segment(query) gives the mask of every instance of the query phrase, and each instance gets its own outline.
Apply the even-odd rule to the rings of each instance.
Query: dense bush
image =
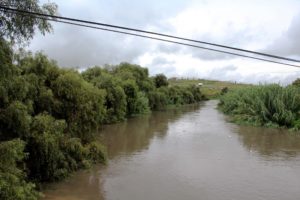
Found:
[[[159,74],[154,77],[154,81],[156,88],[159,88],[164,86],[168,86],[169,83],[168,82],[167,77],[163,74]]]
[[[105,91],[100,90],[84,80],[79,74],[71,71],[67,71],[56,79],[53,84],[53,92],[54,94],[60,102],[58,109],[53,115],[59,118],[65,119],[68,125],[68,130],[74,137],[78,137],[86,141],[90,140],[93,137],[89,134],[103,122],[106,110],[105,111],[104,103],[105,95],[106,95]]]
[[[56,181],[66,177],[75,170],[88,167],[94,163],[106,163],[106,150],[95,138],[96,129],[102,124],[121,121],[130,116],[149,112],[151,110],[163,109],[170,105],[178,105],[198,102],[203,99],[200,89],[194,86],[186,87],[172,87],[168,86],[166,77],[162,75],[156,76],[163,79],[159,80],[149,77],[148,70],[137,65],[125,63],[107,68],[93,67],[81,73],[76,71],[59,68],[55,62],[48,59],[45,55],[38,53],[34,55],[23,51],[15,55],[6,41],[0,39],[0,160],[0,199],[37,199],[39,195],[34,186],[44,182]]]
[[[0,88],[0,149],[1,153],[0,174],[0,199],[35,199],[39,196],[35,191],[35,186],[27,181],[30,180],[38,184],[45,181],[52,181],[62,179],[75,170],[89,165],[94,162],[104,162],[105,156],[105,151],[98,142],[93,141],[93,132],[102,122],[106,111],[104,103],[105,93],[84,80],[78,72],[62,70],[57,67],[55,63],[42,54],[31,55],[31,54],[14,55],[8,44],[0,39],[0,57],[5,59],[1,59]],[[76,146],[77,151],[69,150]],[[13,63],[13,56],[17,58]],[[93,143],[94,149],[90,148]]]
[[[153,91],[148,94],[150,108],[153,110],[158,110],[165,109],[168,103],[168,100],[167,95],[159,91]]]
[[[40,196],[38,192],[35,191],[35,186],[33,183],[29,183],[25,181],[26,177],[23,166],[18,168],[18,163],[22,162],[26,156],[24,152],[25,142],[19,139],[9,140],[11,141],[0,142],[0,161],[1,159],[0,166],[0,199],[7,200],[32,200],[36,199]]]
[[[242,122],[247,123],[263,126],[280,126],[299,129],[300,109],[300,93],[299,89],[293,86],[284,87],[274,84],[272,85],[267,85],[255,86],[244,88],[238,90],[230,91],[221,97],[220,104],[221,109],[226,113],[234,116],[234,120]]]
[[[299,78],[297,79],[294,81],[293,81],[292,85],[297,86],[295,87],[300,87],[300,79]]]
[[[127,107],[126,95],[122,86],[120,78],[111,74],[106,70],[103,69],[99,67],[94,67],[88,69],[82,73],[83,78],[87,81],[91,83],[98,88],[106,91],[105,103],[104,103],[106,107],[106,114],[104,118],[104,122],[106,123],[110,123],[124,120],[126,115]]]

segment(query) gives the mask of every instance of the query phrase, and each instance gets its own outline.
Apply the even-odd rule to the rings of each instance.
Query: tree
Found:
[[[297,87],[300,87],[300,78],[297,79],[291,84]]]
[[[157,74],[154,78],[154,80],[156,88],[159,88],[163,86],[168,86],[168,82],[167,77],[163,74]]]
[[[133,80],[128,80],[123,82],[123,89],[126,95],[127,107],[127,115],[129,116],[133,114],[136,114],[136,103],[138,99],[138,87],[135,81]]]
[[[57,111],[53,114],[56,118],[65,119],[68,125],[68,130],[72,135],[80,138],[85,141],[92,139],[93,131],[103,122],[105,115],[106,110],[104,105],[105,101],[106,92],[95,87],[91,84],[85,81],[79,73],[74,71],[65,71],[65,73],[61,74],[54,82],[51,88],[56,99],[60,101]]]
[[[127,106],[126,97],[126,95],[122,87],[122,81],[116,76],[111,75],[108,70],[100,68],[101,67],[92,67],[83,72],[82,75],[85,80],[91,83],[96,87],[100,89],[104,89],[105,90],[107,94],[105,100],[105,105],[107,110],[106,115],[104,122],[106,123],[110,123],[119,121],[123,121],[125,118]]]
[[[13,43],[17,43],[21,44],[28,41],[33,38],[35,31],[38,30],[43,34],[48,33],[46,32],[51,32],[52,28],[51,24],[47,20],[43,19],[39,19],[32,16],[17,14],[10,12],[0,11],[0,37],[10,40]],[[0,0],[0,5],[28,11],[35,12],[52,15],[56,14],[57,10],[57,5],[54,3],[50,3],[39,5],[39,0]]]
[[[25,177],[24,169],[19,166],[23,166],[17,164],[22,162],[26,155],[23,151],[25,147],[25,142],[19,139],[14,139],[16,140],[12,140],[4,142],[0,142],[0,161],[1,159],[0,166],[0,199],[11,200],[35,200],[40,197],[39,193],[35,191],[35,185],[32,183],[28,183],[24,181]]]

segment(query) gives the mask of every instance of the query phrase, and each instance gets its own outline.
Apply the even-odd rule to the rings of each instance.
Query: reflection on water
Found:
[[[192,105],[184,106],[178,109],[174,109],[158,112],[154,112],[149,115],[144,115],[128,119],[127,121],[120,123],[109,125],[105,125],[99,133],[99,138],[107,147],[109,162],[110,164],[115,157],[124,157],[133,155],[145,149],[147,149],[151,140],[154,136],[162,139],[166,134],[168,127],[168,125],[184,115],[199,109],[201,105]],[[72,177],[62,182],[48,185],[46,190],[44,192],[45,196],[43,200],[100,200],[104,199],[103,182],[101,179],[101,171],[105,170],[108,166],[96,166],[88,171],[82,171],[78,172]]]
[[[226,122],[225,117],[215,109],[218,101],[207,101],[202,106],[186,107],[177,110],[170,110],[166,112],[156,112],[149,115],[130,119],[126,122],[113,125],[104,126],[99,136],[108,147],[109,161],[108,166],[96,166],[89,171],[81,171],[66,181],[52,185],[45,192],[47,200],[95,199],[116,200],[141,200],[165,199],[179,200],[186,199],[196,200],[200,199],[213,200],[219,199],[226,200],[238,199],[249,200],[257,199],[280,200],[292,200],[300,198],[300,144],[298,135],[286,133],[282,130],[248,127],[242,127]]]
[[[247,149],[251,151],[255,151],[259,153],[263,156],[289,158],[297,156],[300,152],[300,132],[290,132],[285,129],[279,129],[265,128],[246,126],[240,126],[238,132],[239,138]]]
[[[192,105],[186,106],[180,109],[174,109],[168,110],[164,112],[154,112],[150,115],[147,115],[129,119],[128,118],[127,122],[109,125],[106,125],[100,133],[100,137],[103,141],[106,146],[107,146],[109,158],[112,159],[116,156],[124,156],[123,154],[130,154],[134,152],[139,152],[148,147],[151,140],[154,136],[162,138],[164,137],[168,129],[168,125],[179,118],[184,114],[187,114],[196,110],[199,109],[200,105]]]

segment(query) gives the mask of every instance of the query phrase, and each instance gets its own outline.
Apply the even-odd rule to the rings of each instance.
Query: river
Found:
[[[196,106],[185,106],[179,109],[162,112],[154,112],[150,115],[142,116],[129,119],[126,122],[104,126],[99,137],[107,145],[109,158],[107,166],[96,166],[88,171],[81,171],[62,182],[49,185],[44,192],[46,200],[160,200],[295,200],[300,199],[300,134],[293,133],[285,130],[240,126],[227,122],[226,117],[216,109],[218,101],[208,101]]]

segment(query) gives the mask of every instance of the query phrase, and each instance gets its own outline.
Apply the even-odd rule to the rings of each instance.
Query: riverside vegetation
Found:
[[[107,66],[106,68],[96,67],[89,68],[81,73],[75,70],[59,68],[55,62],[50,60],[44,55],[40,53],[33,55],[27,52],[14,53],[6,41],[1,38],[0,43],[0,165],[0,199],[37,199],[40,195],[36,188],[40,183],[60,180],[66,177],[72,172],[79,169],[89,167],[92,163],[105,162],[105,148],[95,138],[95,131],[101,124],[122,121],[131,116],[165,108],[169,105],[191,104],[204,99],[199,87],[193,86],[179,86],[169,87],[167,78],[162,74],[149,78],[148,70],[137,65],[124,63],[114,66]]]
[[[300,95],[299,80],[296,80],[293,84],[285,87],[276,84],[245,87],[230,91],[220,97],[220,109],[225,113],[231,116],[233,121],[243,124],[248,124],[257,126],[278,127],[282,127],[296,130],[300,130]]]
[[[166,108],[171,105],[180,105],[198,102],[206,98],[196,84],[188,85],[179,84],[175,81],[170,83],[162,73],[154,77],[149,77],[148,70],[137,65],[122,63],[116,66],[92,67],[80,73],[76,70],[59,68],[56,63],[40,53],[33,55],[25,51],[13,52],[14,43],[25,43],[32,39],[36,30],[45,33],[51,31],[51,25],[44,19],[40,19],[29,16],[17,15],[1,11],[0,24],[0,185],[0,199],[7,200],[37,200],[41,195],[38,190],[41,183],[56,181],[63,179],[76,170],[88,167],[94,163],[105,163],[106,159],[105,149],[100,142],[95,139],[96,130],[103,124],[121,121],[132,116]],[[286,127],[296,129],[300,128],[299,114],[300,108],[298,82],[294,86],[282,87],[277,85],[245,87],[234,84],[234,90],[228,92],[220,87],[205,88],[211,99],[223,93],[220,98],[220,107],[227,114],[231,114],[236,121],[258,125],[267,126]],[[51,3],[39,6],[37,0],[25,0],[21,1],[9,0],[2,0],[3,5],[14,5],[15,8],[48,14],[55,14],[57,6]]]
[[[94,67],[80,73],[76,70],[59,68],[55,62],[50,60],[44,55],[40,53],[34,55],[25,51],[13,51],[16,47],[26,45],[38,30],[42,35],[53,30],[51,25],[46,19],[20,15],[9,12],[0,11],[0,162],[0,200],[37,200],[41,195],[38,190],[42,183],[56,181],[63,179],[76,170],[89,167],[92,163],[105,163],[106,159],[105,149],[100,142],[95,139],[96,130],[101,124],[121,121],[133,115],[145,113],[157,109],[162,109],[171,104],[181,104],[197,102],[203,98],[199,88],[193,87],[168,87],[167,78],[162,74],[152,78],[148,76],[148,70],[139,66],[126,63],[106,68]],[[53,3],[39,5],[39,0],[25,0],[21,1],[9,0],[3,0],[0,4],[13,6],[18,9],[53,15],[57,12],[57,5]]]

